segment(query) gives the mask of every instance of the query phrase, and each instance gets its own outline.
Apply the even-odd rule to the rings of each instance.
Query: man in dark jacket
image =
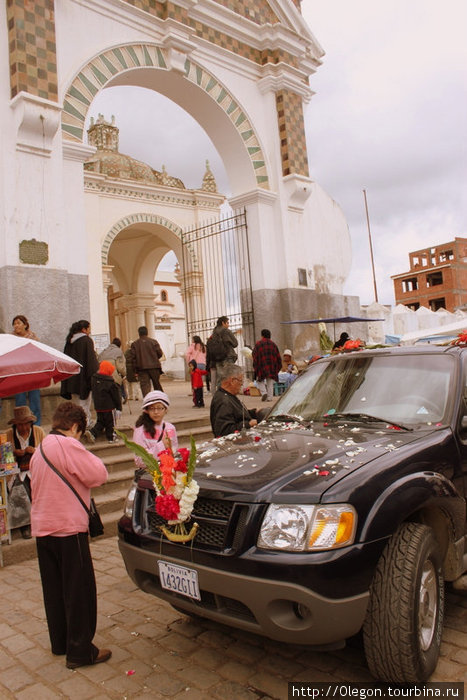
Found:
[[[210,410],[210,419],[213,433],[215,437],[221,437],[243,429],[248,429],[257,425],[258,421],[256,415],[256,409],[250,410],[240,401],[237,395],[241,391],[244,379],[242,367],[230,363],[225,366],[223,372],[223,378],[220,386],[215,393],[212,400]]]
[[[227,316],[220,316],[211,336],[208,340],[206,346],[206,368],[210,373],[210,379],[214,391],[223,375],[223,369],[227,363],[234,364],[238,358],[235,349],[238,345],[238,341],[234,334],[229,328],[229,320]],[[223,349],[223,356],[213,357],[211,341],[212,338],[219,343]]]
[[[253,365],[255,372],[257,388],[261,391],[263,401],[273,401],[274,382],[278,382],[278,374],[282,365],[282,359],[278,347],[271,339],[271,332],[267,329],[261,331],[261,339],[256,343],[252,353]]]
[[[160,381],[161,368],[160,359],[163,354],[162,350],[158,342],[154,339],[149,337],[147,327],[142,326],[138,329],[139,339],[131,343],[131,351],[130,355],[140,384],[143,397],[151,390],[151,381],[154,389],[155,390],[163,391]]]
[[[89,320],[80,320],[72,324],[67,336],[64,349],[64,353],[80,363],[82,366],[79,374],[70,377],[62,381],[61,386],[61,396],[66,399],[72,399],[84,409],[86,416],[88,430],[92,423],[90,408],[91,404],[91,378],[94,373],[98,371],[99,363],[95,352],[93,340],[90,336],[91,329]]]

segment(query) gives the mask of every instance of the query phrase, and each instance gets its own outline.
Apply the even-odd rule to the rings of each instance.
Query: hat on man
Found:
[[[165,392],[158,390],[154,390],[145,395],[143,401],[142,408],[144,409],[153,404],[158,402],[162,403],[166,407],[170,406],[170,401],[168,396]]]
[[[28,406],[19,406],[14,408],[14,417],[8,421],[8,425],[15,425],[19,423],[26,423],[28,422],[35,423],[37,419],[36,416],[33,415]]]
[[[292,351],[289,349],[285,349],[283,353],[283,355],[287,355],[291,357],[292,357]]]

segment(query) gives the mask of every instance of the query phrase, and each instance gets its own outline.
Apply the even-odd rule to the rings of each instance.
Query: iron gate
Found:
[[[253,347],[255,339],[254,316],[251,283],[246,210],[242,209],[200,226],[187,229],[182,233],[182,261],[181,290],[185,302],[188,339],[190,343],[193,335],[199,335],[205,343],[217,323],[217,318],[224,315],[228,316],[230,323],[229,327],[237,336],[239,343],[239,351],[245,345]]]

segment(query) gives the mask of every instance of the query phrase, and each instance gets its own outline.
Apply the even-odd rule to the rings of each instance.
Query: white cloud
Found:
[[[465,126],[467,114],[467,4],[462,0],[448,0],[443,4],[430,0],[326,0],[303,0],[302,11],[326,53],[322,66],[311,80],[311,88],[316,91],[306,116],[311,173],[341,205],[348,220],[353,244],[353,267],[345,288],[347,293],[358,294],[363,304],[373,299],[373,283],[370,264],[368,235],[362,190],[367,189],[379,298],[383,303],[393,303],[393,287],[390,275],[408,270],[408,252],[467,235],[466,220],[467,139]]]

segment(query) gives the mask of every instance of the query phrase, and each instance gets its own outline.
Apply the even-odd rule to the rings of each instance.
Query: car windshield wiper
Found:
[[[321,416],[325,420],[340,419],[360,421],[363,422],[382,422],[402,430],[413,431],[413,428],[395,422],[387,419],[364,413],[347,413],[344,412],[340,413],[333,413],[329,415]]]
[[[266,420],[269,421],[283,421],[285,422],[290,421],[297,422],[303,425],[308,425],[310,422],[310,420],[306,420],[302,417],[291,414],[282,413],[282,414],[269,415]]]

